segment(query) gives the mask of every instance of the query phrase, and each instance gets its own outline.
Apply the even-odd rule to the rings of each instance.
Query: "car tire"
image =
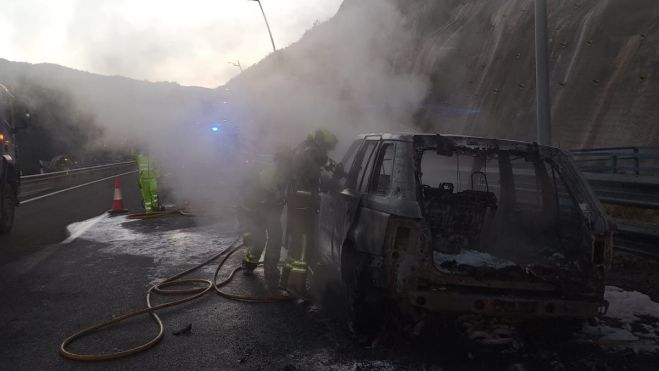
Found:
[[[368,254],[356,251],[351,244],[347,244],[343,249],[341,259],[341,267],[342,279],[346,286],[347,292],[347,315],[350,329],[359,335],[374,335],[381,331],[384,325],[385,318],[383,308],[385,304],[385,297],[382,289],[378,288],[374,285],[372,272],[370,270],[370,263],[371,259]]]
[[[13,187],[9,184],[5,184],[1,186],[0,193],[0,234],[6,234],[10,232],[14,224],[15,210],[17,203],[17,199],[15,191]]]

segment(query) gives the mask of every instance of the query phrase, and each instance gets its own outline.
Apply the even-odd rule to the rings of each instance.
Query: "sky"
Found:
[[[181,84],[213,88],[223,84],[241,71],[235,65],[239,61],[243,68],[254,64],[273,51],[262,15],[257,2],[244,0],[0,0],[0,57],[8,60],[35,63],[48,62],[99,74],[124,76],[140,80],[177,82]],[[261,0],[270,24],[277,48],[285,47],[298,40],[316,21],[323,22],[335,14],[343,0]]]

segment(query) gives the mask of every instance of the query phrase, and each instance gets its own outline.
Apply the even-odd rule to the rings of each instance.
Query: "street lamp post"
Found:
[[[548,58],[547,21],[547,0],[535,0],[535,40],[536,62],[536,88],[537,122],[537,143],[543,145],[551,145],[551,121]]]
[[[274,40],[268,21],[260,0],[253,0],[251,1],[255,1],[258,3],[263,15],[264,19],[270,38],[272,44],[273,52],[276,52],[276,49]]]

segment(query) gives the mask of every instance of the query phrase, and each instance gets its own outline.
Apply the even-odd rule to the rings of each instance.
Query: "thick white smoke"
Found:
[[[362,1],[346,1],[333,19],[308,31],[302,40],[285,50],[279,51],[233,80],[228,85],[229,114],[264,144],[286,144],[303,139],[307,132],[315,128],[326,128],[336,132],[344,146],[356,133],[369,131],[406,130],[412,127],[412,118],[426,94],[429,83],[426,76],[402,74],[397,71],[394,61],[412,39],[406,20],[392,1],[366,0]]]
[[[426,95],[429,83],[427,76],[400,73],[395,63],[413,38],[405,18],[391,0],[346,1],[334,18],[308,31],[300,41],[286,49],[278,51],[216,91],[213,106],[200,120],[207,123],[216,122],[227,132],[239,132],[240,143],[235,149],[238,153],[229,154],[217,145],[230,145],[221,139],[208,140],[209,133],[200,136],[178,134],[174,142],[186,150],[178,152],[176,161],[171,159],[171,148],[163,143],[173,143],[157,137],[151,148],[158,148],[160,163],[176,164],[177,187],[189,196],[203,201],[199,203],[217,202],[220,189],[229,189],[235,186],[246,157],[262,154],[268,154],[281,145],[292,146],[304,139],[308,132],[316,128],[330,129],[339,137],[340,143],[334,157],[341,157],[341,152],[358,133],[377,131],[411,131],[413,127],[413,116]]]
[[[118,77],[102,77],[70,70],[59,71],[53,66],[41,66],[25,76],[59,89],[70,91],[81,109],[94,115],[97,124],[103,127],[105,135],[100,145],[113,148],[137,148],[152,155],[166,177],[166,181],[175,191],[177,201],[190,200],[199,205],[219,202],[221,191],[236,183],[245,154],[269,154],[280,145],[294,146],[316,127],[335,131],[340,141],[337,158],[357,133],[370,131],[411,130],[413,116],[426,94],[429,84],[426,76],[401,73],[394,61],[404,59],[403,52],[413,38],[406,19],[392,0],[346,0],[335,17],[308,30],[300,41],[271,55],[222,87],[214,90],[186,87],[168,83],[149,84]],[[209,128],[213,125],[224,126],[220,132],[212,133]],[[237,138],[226,138],[229,132],[237,133]],[[227,63],[209,59],[208,63]]]

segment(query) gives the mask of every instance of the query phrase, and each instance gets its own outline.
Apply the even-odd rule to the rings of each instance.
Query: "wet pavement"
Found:
[[[46,245],[59,242],[67,238],[66,226],[74,222],[88,219],[94,217],[111,208],[114,188],[114,179],[109,179],[76,189],[64,192],[32,202],[21,204],[16,210],[14,227],[11,233],[6,235],[0,235],[0,265],[22,257],[39,250]],[[129,174],[121,176],[124,203],[127,208],[134,210],[141,207],[141,196],[137,184],[137,174]]]
[[[229,246],[238,234],[232,217],[218,218],[177,216],[141,221],[103,215],[69,227],[69,233],[78,237],[63,244],[52,244],[0,267],[0,291],[3,303],[0,307],[0,369],[146,369],[349,370],[654,370],[659,363],[659,356],[648,349],[656,349],[656,340],[659,335],[659,309],[650,298],[632,290],[643,290],[656,284],[645,276],[635,288],[633,280],[619,281],[624,289],[609,287],[607,295],[620,303],[613,316],[590,324],[578,339],[557,343],[544,339],[529,340],[515,348],[490,348],[469,344],[454,335],[439,334],[430,327],[416,339],[392,333],[375,343],[361,341],[353,336],[342,321],[322,306],[304,303],[250,304],[230,301],[215,294],[160,312],[166,331],[164,339],[151,350],[123,359],[97,363],[82,363],[63,359],[58,353],[58,346],[64,338],[89,325],[144,306],[146,289],[153,283],[190,267]],[[104,352],[121,350],[141,344],[155,335],[157,327],[146,315],[82,339],[71,346],[71,350],[81,352]],[[262,270],[254,276],[238,275],[230,290],[243,293],[263,293]],[[214,264],[191,275],[210,279],[215,268]],[[241,262],[239,253],[229,260],[226,272]],[[624,270],[634,270],[634,259],[625,260]],[[189,333],[175,336],[171,333],[191,326]],[[606,350],[592,342],[607,339]],[[173,299],[161,296],[157,303]]]

